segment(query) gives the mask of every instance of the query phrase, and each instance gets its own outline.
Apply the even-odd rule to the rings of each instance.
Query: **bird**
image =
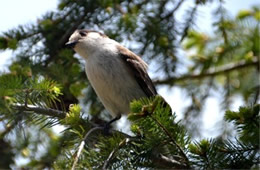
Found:
[[[97,31],[84,29],[78,29],[70,36],[69,40],[65,45],[71,48],[85,60],[85,71],[88,79],[95,92],[107,111],[112,115],[113,119],[107,124],[109,124],[121,118],[121,115],[127,115],[130,111],[130,101],[137,100],[146,97],[152,97],[158,94],[156,89],[152,81],[147,72],[148,66],[140,57],[116,41],[110,38],[103,33]]]

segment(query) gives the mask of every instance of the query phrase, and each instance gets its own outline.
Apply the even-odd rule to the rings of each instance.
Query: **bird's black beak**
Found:
[[[68,48],[74,48],[77,43],[77,41],[70,41],[68,42],[64,45]]]

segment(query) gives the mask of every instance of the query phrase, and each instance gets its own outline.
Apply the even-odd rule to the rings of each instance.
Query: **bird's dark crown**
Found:
[[[106,37],[108,36],[100,32],[93,30],[84,29],[80,29],[78,30],[77,30],[80,35],[83,36],[87,36],[88,33],[93,32],[100,34],[100,36],[105,37]]]

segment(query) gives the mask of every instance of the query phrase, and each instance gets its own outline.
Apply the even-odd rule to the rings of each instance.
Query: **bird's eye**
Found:
[[[84,37],[88,34],[86,32],[80,31],[79,34],[83,37]]]

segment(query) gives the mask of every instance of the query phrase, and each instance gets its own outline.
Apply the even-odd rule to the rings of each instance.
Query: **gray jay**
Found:
[[[85,60],[85,70],[90,83],[104,106],[114,118],[110,123],[120,118],[122,114],[128,114],[130,111],[130,102],[135,99],[139,99],[143,97],[149,97],[157,95],[157,92],[147,72],[147,65],[140,57],[107,36],[106,35],[96,31],[84,30],[76,30],[70,37],[68,43],[67,41],[66,46],[71,47]]]

